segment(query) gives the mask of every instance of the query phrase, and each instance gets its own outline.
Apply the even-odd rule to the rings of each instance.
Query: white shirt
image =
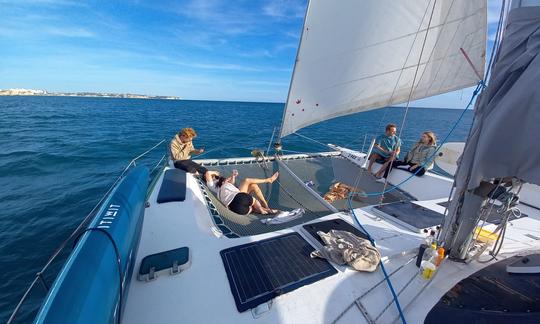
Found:
[[[208,186],[212,191],[213,192],[217,194],[217,197],[227,208],[237,194],[241,191],[235,186],[231,183],[226,181],[223,182],[221,187],[219,188],[216,187],[216,182],[218,181],[213,180],[207,183]]]

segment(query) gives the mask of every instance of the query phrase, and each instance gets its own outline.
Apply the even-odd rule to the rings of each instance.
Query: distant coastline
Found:
[[[124,93],[106,93],[84,92],[49,92],[45,90],[23,89],[6,89],[4,90],[0,89],[0,96],[56,96],[79,97],[92,97],[115,98],[120,98],[143,99],[156,99],[177,100],[181,100],[182,98],[174,96],[157,96],[136,94]]]

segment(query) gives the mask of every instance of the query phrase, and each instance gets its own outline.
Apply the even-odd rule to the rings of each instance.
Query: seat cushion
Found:
[[[186,194],[186,172],[182,170],[178,169],[170,169],[165,171],[162,184],[157,197],[157,203],[162,203],[178,201],[184,201]]]

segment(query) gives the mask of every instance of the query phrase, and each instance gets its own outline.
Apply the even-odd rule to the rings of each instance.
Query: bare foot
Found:
[[[279,172],[275,172],[271,177],[267,179],[268,181],[268,183],[272,183],[278,178],[279,174]]]

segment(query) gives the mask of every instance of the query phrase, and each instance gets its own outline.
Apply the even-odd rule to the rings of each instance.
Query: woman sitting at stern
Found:
[[[403,161],[399,160],[386,162],[375,175],[376,178],[387,178],[391,168],[398,168],[403,169],[415,174],[417,176],[421,176],[425,174],[426,170],[431,168],[433,164],[433,160],[436,149],[436,137],[434,133],[430,131],[422,132],[421,138],[406,155]]]

